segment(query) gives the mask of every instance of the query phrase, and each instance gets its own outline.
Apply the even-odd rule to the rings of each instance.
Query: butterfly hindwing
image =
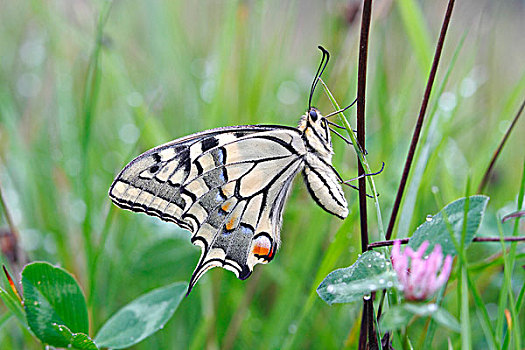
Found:
[[[309,192],[318,205],[326,211],[343,219],[348,215],[348,209],[346,200],[340,184],[342,180],[331,164],[316,156],[309,156],[306,160],[305,166],[303,170],[303,177]]]

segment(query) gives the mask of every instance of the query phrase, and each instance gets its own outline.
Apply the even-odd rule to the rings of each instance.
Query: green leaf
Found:
[[[0,297],[6,306],[19,321],[26,327],[28,326],[26,318],[24,314],[22,306],[19,300],[14,297],[11,295],[6,291],[0,287]]]
[[[96,344],[100,347],[106,347],[114,349],[120,349],[129,347],[141,341],[163,327],[166,322],[170,319],[180,303],[186,291],[188,286],[186,282],[178,282],[167,286],[156,289],[136,299],[121,309],[106,322],[99,331],[95,338]]]
[[[321,283],[317,289],[317,293],[323,300],[329,304],[338,303],[345,303],[362,300],[362,298],[376,290],[394,287],[397,282],[390,260],[386,258],[383,254],[373,251],[368,251],[359,256],[355,263],[349,267],[335,270],[330,273]]]
[[[453,232],[456,242],[461,242],[461,238],[465,213],[465,206],[466,198],[461,198],[447,205],[436,215],[427,219],[427,221],[418,227],[411,238],[408,245],[413,249],[417,249],[426,239],[430,242],[427,252],[431,252],[436,244],[440,244],[444,255],[450,255],[455,256],[457,253],[453,240],[451,238],[449,229]],[[481,195],[469,196],[466,231],[465,234],[465,248],[471,243],[480,225],[489,198]],[[446,212],[446,218],[442,213]]]
[[[61,334],[64,339],[66,339],[73,348],[84,350],[98,350],[97,346],[89,336],[83,333],[72,333],[70,329],[63,325],[52,324],[52,326],[57,332]]]
[[[423,304],[405,303],[403,304],[395,305],[388,310],[381,319],[381,329],[385,331],[394,331],[406,327],[410,321],[415,316],[422,317],[429,316],[438,323],[456,332],[460,332],[460,326],[457,320],[452,315],[442,308],[435,304]]]
[[[63,269],[44,262],[36,262],[26,266],[22,273],[22,282],[24,293],[24,306],[29,327],[42,342],[57,347],[65,347],[70,344],[67,339],[55,329],[54,324],[67,326],[72,332],[89,334],[89,327],[87,309],[85,299],[79,286],[73,276]]]

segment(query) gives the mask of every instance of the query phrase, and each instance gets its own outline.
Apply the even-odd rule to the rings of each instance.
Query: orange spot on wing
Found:
[[[225,202],[221,207],[222,210],[224,211],[228,211],[228,210],[231,206],[231,202]]]
[[[237,218],[234,216],[232,216],[230,220],[226,223],[226,226],[225,226],[227,230],[231,230],[235,227],[235,223]]]
[[[268,255],[270,251],[270,249],[269,249],[265,246],[257,245],[257,243],[254,247],[252,252],[255,254],[263,256]]]

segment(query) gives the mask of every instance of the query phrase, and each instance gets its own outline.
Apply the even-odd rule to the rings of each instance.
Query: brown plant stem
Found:
[[[420,135],[432,89],[439,63],[445,38],[450,21],[455,0],[449,0],[445,16],[443,22],[432,65],[425,91],[419,114],[412,138],[409,150],[403,171],[402,177],[399,185],[385,237],[388,241],[391,237],[403,195],[406,185]]]
[[[358,73],[357,102],[357,140],[363,151],[366,149],[365,138],[365,119],[366,85],[368,46],[372,6],[372,0],[363,0],[363,6],[360,35]],[[370,301],[365,300],[363,306],[363,313],[359,341],[359,349],[362,350],[366,349],[366,340],[368,332],[370,346],[377,345],[374,336],[374,332],[368,330],[369,326],[373,327],[373,305]],[[366,180],[364,176],[359,179],[359,202],[360,216],[361,238],[362,252],[366,251],[369,242],[367,225]],[[365,171],[358,157],[358,176],[364,175]]]
[[[498,147],[494,153],[490,163],[486,170],[477,190],[477,193],[481,193],[487,184],[493,169],[494,165],[506,142],[517,122],[524,109],[525,105],[525,99],[521,105],[512,122],[505,134]]]
[[[9,229],[14,236],[17,242],[19,241],[19,234],[16,225],[15,225],[9,210],[7,206],[7,202],[5,200],[2,189],[2,185],[0,182],[0,203],[3,209],[4,215],[7,223],[9,227]]]
[[[4,216],[9,228],[8,234],[6,235],[11,235],[12,241],[14,245],[12,249],[12,263],[19,264],[25,264],[26,257],[20,246],[20,237],[19,232],[13,220],[3,193],[2,188],[2,184],[0,181],[0,204],[3,210]]]
[[[402,239],[392,240],[380,241],[371,243],[368,245],[368,249],[378,248],[379,247],[392,246],[396,241],[400,241],[401,244],[405,244],[409,243],[410,238],[404,238]],[[475,237],[472,242],[499,242],[501,241],[500,237]],[[525,236],[521,236],[517,237],[504,237],[503,241],[508,242],[525,242]]]

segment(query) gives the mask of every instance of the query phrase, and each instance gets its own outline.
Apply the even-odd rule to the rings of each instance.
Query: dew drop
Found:
[[[277,93],[277,97],[281,103],[289,105],[293,104],[299,99],[300,95],[299,90],[300,92],[299,86],[293,81],[284,81],[279,87]]]
[[[370,300],[371,296],[371,294],[366,294],[368,295],[364,295],[363,298],[365,300]]]
[[[385,282],[385,280],[383,279],[379,279],[378,283],[379,281],[379,284],[384,284]]]
[[[437,305],[435,304],[430,304],[428,307],[429,311],[434,312],[437,310]]]
[[[123,125],[122,126],[118,132],[119,134],[119,138],[124,142],[128,144],[133,144],[137,141],[140,136],[140,129],[133,123],[127,123]]]
[[[138,92],[137,91],[130,93],[126,98],[126,100],[129,106],[134,107],[140,107],[143,103],[143,98],[141,94]]]
[[[288,330],[290,334],[294,334],[297,330],[297,325],[294,323],[292,323],[288,328]]]
[[[460,85],[460,93],[462,97],[469,97],[473,95],[476,91],[478,87],[477,81],[470,77],[464,78]]]
[[[456,106],[457,104],[457,99],[455,94],[451,92],[444,92],[440,97],[438,103],[439,106],[443,111],[448,112],[452,111]]]
[[[37,306],[40,304],[36,301],[35,300],[33,304],[36,306]]]
[[[331,294],[331,292],[332,294],[335,290],[334,286],[330,284],[330,285],[327,286],[326,291]]]
[[[426,218],[427,223],[428,222],[432,221],[433,217],[432,215],[427,215]]]

